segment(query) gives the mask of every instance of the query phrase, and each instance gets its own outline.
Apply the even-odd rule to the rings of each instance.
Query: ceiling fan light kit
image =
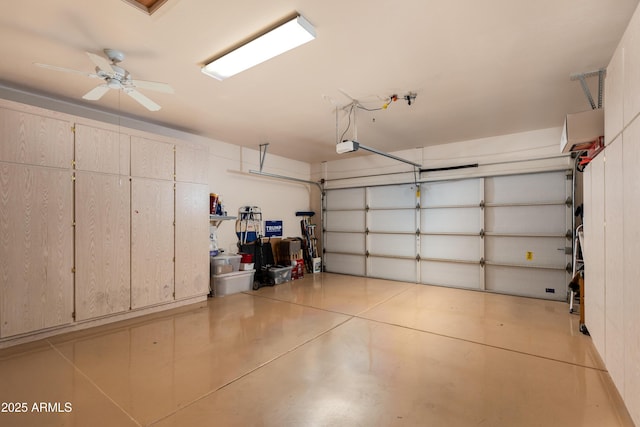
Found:
[[[174,93],[173,88],[169,85],[164,83],[132,79],[129,72],[125,69],[117,65],[124,60],[125,56],[123,52],[113,49],[103,49],[107,58],[94,54],[90,52],[86,52],[90,59],[95,65],[95,73],[86,73],[81,71],[54,66],[45,64],[35,63],[35,65],[57,71],[68,72],[84,75],[88,77],[102,79],[104,83],[94,88],[85,94],[82,98],[88,100],[96,101],[102,98],[110,89],[121,90],[137,102],[146,108],[151,111],[158,111],[162,107],[138,91],[137,88],[152,90],[165,93]]]
[[[203,73],[218,80],[223,80],[313,40],[316,36],[314,27],[301,15],[297,15],[292,19],[249,41],[237,48],[212,60],[201,69]]]

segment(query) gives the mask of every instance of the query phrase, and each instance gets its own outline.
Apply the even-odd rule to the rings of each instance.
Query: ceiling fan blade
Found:
[[[82,75],[93,78],[102,78],[96,74],[83,72],[83,71],[76,70],[52,65],[39,63],[34,63],[34,65],[35,65],[42,68],[63,72],[73,73]]]
[[[83,99],[92,100],[99,100],[107,91],[108,93],[109,88],[105,83],[104,85],[100,85],[96,87],[87,93],[82,97]]]
[[[86,52],[89,57],[96,66],[100,69],[106,72],[113,73],[115,72],[106,58],[89,52]]]
[[[138,102],[146,108],[151,111],[157,111],[161,109],[161,107],[150,99],[141,93],[134,89],[128,88],[124,90],[126,94]]]
[[[170,85],[165,83],[148,81],[140,80],[130,80],[133,86],[138,88],[157,91],[160,92],[172,94],[174,93],[174,89]]]

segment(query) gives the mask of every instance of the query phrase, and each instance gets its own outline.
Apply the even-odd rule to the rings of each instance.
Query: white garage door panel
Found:
[[[365,232],[365,215],[364,211],[327,211],[325,214],[326,227],[327,231]]]
[[[416,219],[416,211],[413,209],[407,209],[403,210],[391,210],[369,211],[367,225],[370,231],[383,232],[404,232],[415,233],[417,228]]]
[[[467,179],[469,180],[447,181],[421,184],[421,207],[452,206],[479,205],[481,199],[483,179]]]
[[[421,258],[450,259],[454,260],[479,261],[482,257],[482,238],[473,236],[452,236],[425,235],[421,236],[420,251]]]
[[[569,278],[567,278],[568,274],[564,270],[538,269],[500,266],[486,265],[486,284],[487,290],[506,293],[513,295],[518,295],[548,299],[561,300],[566,300],[566,289]],[[546,292],[550,290],[553,292]]]
[[[421,275],[421,282],[427,284],[447,286],[460,288],[481,289],[481,278],[482,272],[479,264],[466,264],[442,262],[428,261],[420,261]]]
[[[409,257],[416,258],[416,235],[375,234],[373,233],[369,235],[369,251],[371,254],[393,256]]]
[[[538,266],[552,266],[564,268],[566,264],[565,252],[565,245],[571,245],[571,243],[563,237],[546,238],[514,237],[487,236],[485,251],[487,261],[499,262],[503,263]]]
[[[328,193],[328,197],[326,199],[326,209],[329,210],[352,209],[365,209],[365,189],[361,188],[356,189],[350,189],[332,190]]]
[[[400,208],[410,208],[416,206],[416,191],[415,186],[402,185],[404,186],[396,185],[398,186],[372,187],[368,189],[368,204],[370,208],[391,208],[395,209]]]
[[[478,234],[482,228],[482,217],[480,208],[464,208],[442,209],[421,209],[421,232],[426,233],[451,232],[460,232]]]
[[[324,225],[326,271],[445,286],[492,291],[547,299],[564,300],[570,275],[563,269],[572,257],[564,252],[572,244],[563,236],[571,226],[572,211],[564,204],[571,189],[565,171],[549,172],[420,183],[419,207],[416,207],[416,186],[411,184],[366,187],[353,189],[328,190],[326,194]],[[352,253],[357,255],[341,255],[340,252]],[[484,267],[480,265],[481,260],[486,260]]]
[[[417,270],[415,260],[392,259],[375,257],[370,257],[368,261],[368,276],[372,277],[396,280],[410,282],[417,282],[416,274]]]
[[[325,249],[330,252],[342,252],[364,254],[365,252],[365,237],[363,233],[340,233],[328,232],[325,234],[324,245]]]
[[[485,214],[486,231],[489,232],[521,234],[521,233],[530,234],[536,233],[565,234],[567,229],[565,222],[566,206],[562,205],[543,205],[539,206],[519,206],[495,207],[487,208]]]
[[[566,192],[564,184],[566,181],[565,172],[554,172],[550,173],[545,173],[492,177],[486,179],[485,188],[486,203],[521,203],[544,202],[551,202],[564,201]]]
[[[338,254],[326,253],[324,261],[326,271],[328,272],[345,274],[361,276],[365,276],[365,257],[363,256]]]

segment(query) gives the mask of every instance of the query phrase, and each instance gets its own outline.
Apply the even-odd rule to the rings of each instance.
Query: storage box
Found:
[[[238,271],[240,265],[241,255],[231,254],[221,254],[210,258],[211,266],[214,267],[220,265],[226,265],[228,264],[232,266],[232,271]],[[215,271],[215,269],[212,270]]]
[[[213,275],[211,280],[212,282],[211,287],[213,296],[218,297],[222,297],[226,295],[248,291],[252,289],[255,270],[251,270],[247,271],[240,271],[217,275]]]
[[[251,263],[240,263],[240,267],[239,270],[242,271],[253,270],[255,265],[252,261]]]
[[[229,264],[219,264],[213,266],[213,274],[219,275],[220,274],[224,274],[233,272],[233,266]]]
[[[320,258],[313,258],[312,263],[313,261],[313,273],[320,273],[322,270],[322,259]]]
[[[604,135],[604,109],[594,109],[578,113],[568,114],[566,117],[560,143],[561,152],[580,151],[587,149],[590,144],[598,140],[598,138]]]
[[[287,265],[292,261],[297,259],[300,257],[301,245],[301,240],[294,238],[287,238],[281,240],[278,246],[278,261],[280,264]]]
[[[280,284],[291,280],[291,274],[292,266],[273,266],[268,268],[267,273],[269,277],[275,285]]]

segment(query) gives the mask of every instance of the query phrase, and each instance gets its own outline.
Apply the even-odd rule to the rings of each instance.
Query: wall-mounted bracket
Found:
[[[574,74],[570,76],[570,80],[579,80],[582,87],[584,93],[588,100],[590,104],[592,109],[598,109],[602,108],[602,102],[604,86],[604,79],[606,71],[605,67],[598,70],[585,73],[580,73]],[[586,78],[593,77],[598,75],[598,104],[595,103],[589,88],[586,82]]]

